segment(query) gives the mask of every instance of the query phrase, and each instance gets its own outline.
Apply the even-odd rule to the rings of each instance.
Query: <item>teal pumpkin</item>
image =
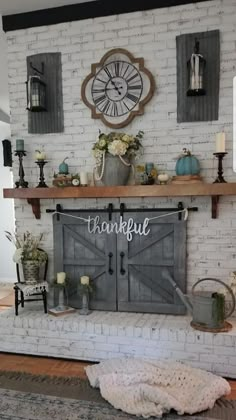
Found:
[[[198,175],[200,172],[200,165],[198,159],[194,156],[188,151],[187,152],[187,153],[179,158],[176,164],[175,170],[177,175],[179,176],[190,175]]]
[[[67,156],[59,166],[59,173],[61,174],[65,174],[66,176],[69,172],[68,164],[66,163],[65,162],[66,159],[68,159]]]

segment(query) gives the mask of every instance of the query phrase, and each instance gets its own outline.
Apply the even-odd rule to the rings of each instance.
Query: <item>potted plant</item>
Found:
[[[42,250],[38,248],[43,238],[43,234],[34,235],[28,231],[22,234],[11,233],[7,231],[5,231],[6,236],[8,240],[14,244],[16,248],[15,252],[13,256],[13,261],[18,264],[21,263],[22,265],[25,283],[30,284],[36,284],[39,279],[39,269],[41,265],[47,261],[47,254]]]
[[[144,133],[143,131],[139,131],[136,136],[130,135],[125,133],[111,132],[107,134],[100,132],[98,140],[93,146],[93,154],[96,162],[95,167],[95,181],[101,181],[103,185],[113,186],[116,185],[124,185],[127,183],[130,171],[131,165],[130,161],[132,157],[136,157],[139,153],[142,147],[141,141]]]

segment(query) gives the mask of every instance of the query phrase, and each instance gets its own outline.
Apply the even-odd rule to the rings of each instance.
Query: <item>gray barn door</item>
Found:
[[[118,296],[118,311],[147,312],[177,314],[184,314],[186,310],[170,283],[165,278],[165,272],[169,272],[175,280],[182,291],[185,292],[186,272],[185,261],[186,263],[186,222],[178,220],[178,215],[170,216],[150,221],[149,227],[151,230],[148,236],[144,236],[134,235],[132,241],[128,242],[124,235],[119,235],[117,242],[117,274]],[[124,220],[133,217],[136,222],[142,223],[145,217],[154,217],[162,213],[147,213],[125,213]]]
[[[81,308],[81,297],[79,292],[80,276],[87,275],[93,280],[95,287],[95,292],[91,295],[90,306],[91,309],[117,310],[116,289],[116,242],[113,235],[101,234],[92,234],[88,232],[87,224],[76,218],[68,217],[68,213],[65,215],[61,215],[58,221],[56,214],[53,221],[54,229],[54,267],[55,273],[62,271],[68,273],[69,280],[68,295],[68,302],[70,306],[77,308]],[[89,213],[73,213],[73,216],[88,218]],[[101,222],[107,219],[107,214],[97,213],[100,217]]]

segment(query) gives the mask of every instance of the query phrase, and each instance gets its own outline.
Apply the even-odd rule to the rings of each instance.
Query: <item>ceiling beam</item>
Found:
[[[30,12],[10,15],[2,16],[3,25],[3,29],[5,32],[32,27],[36,27],[46,25],[51,25],[60,23],[99,17],[125,13],[129,13],[137,11],[141,11],[161,8],[188,4],[206,1],[208,0],[132,0],[124,2],[120,1],[115,2],[106,0],[98,0],[89,2],[53,8],[46,9]]]

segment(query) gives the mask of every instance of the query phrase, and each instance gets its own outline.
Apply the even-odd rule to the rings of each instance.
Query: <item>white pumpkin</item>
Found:
[[[169,178],[169,175],[166,173],[162,173],[158,175],[158,181],[161,183],[159,184],[164,184],[168,182]]]
[[[44,151],[36,150],[35,153],[35,159],[38,160],[45,160],[46,158],[46,153]]]

